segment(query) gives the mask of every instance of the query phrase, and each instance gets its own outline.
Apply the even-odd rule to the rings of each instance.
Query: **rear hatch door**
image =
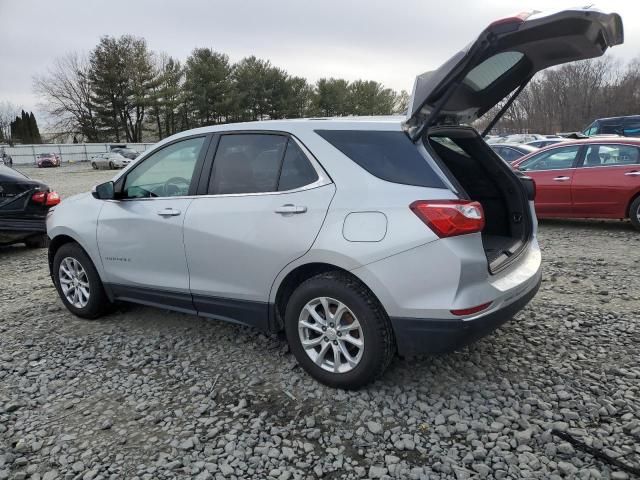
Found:
[[[521,14],[494,22],[485,29],[476,40],[452,57],[437,70],[419,75],[415,81],[404,128],[415,141],[430,126],[468,123],[480,117],[519,87],[524,86],[535,73],[554,65],[602,56],[609,47],[623,43],[623,27],[621,17],[615,13],[606,13],[590,8],[581,8],[546,13],[534,12]]]

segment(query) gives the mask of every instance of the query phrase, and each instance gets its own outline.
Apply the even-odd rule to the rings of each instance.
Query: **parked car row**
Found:
[[[534,179],[537,191],[535,205],[537,215],[541,218],[555,217],[568,218],[629,218],[634,226],[640,230],[640,140],[628,138],[592,138],[590,139],[561,142],[531,153],[513,162],[513,167]]]

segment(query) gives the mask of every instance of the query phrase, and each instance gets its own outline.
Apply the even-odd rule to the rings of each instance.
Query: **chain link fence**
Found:
[[[35,165],[37,155],[48,153],[53,153],[59,155],[63,163],[74,163],[88,161],[97,154],[110,152],[112,148],[122,147],[126,147],[140,153],[152,147],[154,143],[105,144],[91,143],[82,143],[80,144],[48,144],[26,145],[16,145],[12,147],[5,145],[0,145],[0,150],[3,149],[6,154],[12,157],[13,165]]]

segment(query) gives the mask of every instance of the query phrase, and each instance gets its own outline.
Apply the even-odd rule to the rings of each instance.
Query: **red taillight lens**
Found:
[[[59,195],[57,192],[53,191],[48,193],[45,204],[47,206],[54,206],[59,204],[61,200]]]
[[[449,237],[479,232],[484,228],[485,223],[483,209],[480,203],[475,201],[457,200],[437,200],[431,201],[421,200],[413,202],[410,206],[411,210],[428,226],[441,238]]]
[[[34,193],[31,198],[34,203],[44,204],[46,200],[47,192],[44,192],[41,191]]]
[[[33,202],[46,206],[54,206],[60,203],[61,200],[59,194],[56,192],[49,192],[39,191],[34,193],[31,198]]]
[[[492,302],[488,302],[477,306],[464,309],[462,309],[450,310],[451,313],[458,316],[470,315],[476,313],[477,313],[486,309],[490,306]]]

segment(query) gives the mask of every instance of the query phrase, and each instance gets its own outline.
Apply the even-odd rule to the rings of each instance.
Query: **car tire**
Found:
[[[335,271],[317,275],[301,283],[290,297],[285,310],[285,330],[291,350],[300,365],[313,377],[328,386],[352,390],[357,389],[379,378],[387,368],[396,353],[395,341],[390,323],[386,313],[379,302],[366,286],[349,274]],[[313,309],[325,324],[312,319],[309,309]],[[362,348],[352,343],[361,340]],[[327,306],[330,313],[328,322],[326,313]],[[339,360],[336,373],[336,354]],[[343,313],[334,318],[339,309]],[[302,344],[304,338],[307,348]]]
[[[44,248],[48,247],[49,243],[49,239],[47,235],[38,235],[25,239],[25,245],[29,248]]]
[[[111,169],[115,169],[115,167],[113,163],[113,162],[110,161],[109,164],[109,168]]]
[[[640,230],[640,195],[631,203],[629,210],[629,217],[632,224],[636,229]]]
[[[91,165],[94,170],[97,170],[98,168],[95,162],[92,162]]]
[[[77,243],[68,243],[61,246],[54,255],[53,268],[53,277],[55,286],[62,301],[68,310],[76,316],[87,319],[95,319],[106,313],[111,305],[107,296],[100,278],[91,259]],[[85,285],[84,290],[88,292],[88,299],[81,290],[77,297],[74,297],[73,290],[65,292],[63,283],[72,283],[74,278],[79,282],[71,288],[76,288]],[[61,271],[61,264],[69,272],[76,275],[67,275]],[[72,268],[76,265],[80,265],[80,269]]]

